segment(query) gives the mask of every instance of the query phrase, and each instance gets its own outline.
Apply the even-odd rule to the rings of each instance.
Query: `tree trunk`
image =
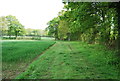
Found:
[[[15,35],[16,40],[17,39],[18,33],[16,30]]]

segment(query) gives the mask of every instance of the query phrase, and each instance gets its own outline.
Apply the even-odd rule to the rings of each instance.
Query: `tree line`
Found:
[[[120,46],[120,41],[119,43],[120,35],[120,19],[119,21],[120,15],[119,16],[120,10],[120,8],[119,3],[105,2],[88,2],[90,3],[84,2],[64,2],[64,7],[62,11],[60,12],[59,13],[58,17],[55,18],[48,22],[48,27],[45,29],[48,31],[48,35],[51,35],[55,37],[57,41],[58,40],[76,40],[85,42],[93,44],[97,43],[112,47],[116,47]]]
[[[13,35],[17,38],[18,35],[23,35],[24,33],[24,27],[18,20],[15,16],[10,15],[8,16],[4,16],[0,17],[0,23],[1,29],[0,30],[2,31],[2,35],[9,35],[9,37],[13,36]]]
[[[2,36],[9,36],[10,39],[12,37],[10,36],[15,36],[16,39],[17,37],[18,36],[42,36],[46,35],[46,32],[43,30],[37,29],[33,29],[29,28],[25,29],[24,25],[22,25],[16,17],[11,15],[7,15],[9,16],[4,16],[0,17],[0,27],[1,25],[0,30],[2,34]]]

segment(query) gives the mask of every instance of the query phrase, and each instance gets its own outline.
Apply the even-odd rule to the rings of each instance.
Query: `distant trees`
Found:
[[[8,25],[7,27],[8,22],[4,16],[0,17],[0,29],[1,35],[7,35],[8,29]]]
[[[22,35],[26,36],[24,35],[29,36],[45,36],[47,32],[43,30],[37,29],[33,29],[29,28],[25,29],[24,27],[15,16],[9,15],[8,16],[4,16],[0,17],[0,31],[2,34],[2,36],[9,36],[9,38],[13,38],[10,36],[15,36],[16,39],[18,35],[19,36],[24,36]]]
[[[34,29],[29,28],[25,29],[26,31],[26,35],[29,36],[42,36],[46,35],[46,32],[44,30],[36,29]]]
[[[7,15],[9,16],[4,16],[0,17],[0,21],[1,29],[0,30],[1,30],[3,35],[8,35],[9,37],[14,36],[17,38],[18,35],[23,35],[25,32],[24,26],[20,23],[16,17],[11,15]]]
[[[63,10],[59,13],[58,17],[57,17],[50,21],[50,23],[47,28],[48,32],[54,34],[54,36],[57,35],[57,38],[61,40],[65,40],[69,38],[71,39],[69,40],[78,40],[90,43],[98,43],[113,47],[117,46],[116,45],[116,41],[119,39],[118,35],[119,37],[118,18],[118,11],[116,5],[118,3],[114,3],[114,6],[115,7],[110,7],[111,3],[112,5],[113,3],[107,2],[91,2],[87,3],[83,2],[67,2],[69,3],[64,3],[64,10]],[[58,19],[57,21],[57,25],[54,23],[56,18]],[[57,33],[54,32],[57,31]],[[52,22],[53,20],[54,22]],[[58,30],[55,30],[56,29]]]

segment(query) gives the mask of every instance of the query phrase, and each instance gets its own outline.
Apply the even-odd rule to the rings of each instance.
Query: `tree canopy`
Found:
[[[16,36],[16,39],[18,35],[23,35],[25,32],[24,26],[20,23],[16,17],[11,15],[7,15],[9,16],[4,16],[0,17],[0,20],[1,24],[0,22],[1,27],[0,31],[1,30],[3,35]]]
[[[68,3],[64,3],[64,7],[62,11],[60,12],[59,13],[58,17],[57,17],[50,21],[47,28],[48,32],[54,34],[54,36],[61,40],[68,40],[69,37],[71,41],[72,40],[78,40],[83,41],[89,43],[96,43],[103,44],[109,46],[115,47],[116,46],[116,42],[118,39],[119,28],[118,27],[118,14],[117,10],[116,3],[114,3],[114,7],[111,7],[111,3],[112,5],[113,3],[109,2],[88,2],[90,3],[84,2],[66,2]],[[55,25],[56,23],[54,22],[57,22],[57,25]],[[58,36],[55,36],[56,35]]]

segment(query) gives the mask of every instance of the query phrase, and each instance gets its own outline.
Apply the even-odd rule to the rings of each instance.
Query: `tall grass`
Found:
[[[22,68],[26,65],[32,62],[34,59],[35,58],[39,55],[50,46],[54,44],[56,42],[50,41],[3,41],[2,44],[2,62],[3,66],[1,67],[3,67],[2,71],[3,69],[3,74],[4,76],[2,77],[8,77],[11,75],[8,73],[10,75],[7,75],[6,71],[14,72],[15,71],[17,72],[16,70],[18,69],[18,73],[19,71],[18,67],[19,69],[19,67]]]

